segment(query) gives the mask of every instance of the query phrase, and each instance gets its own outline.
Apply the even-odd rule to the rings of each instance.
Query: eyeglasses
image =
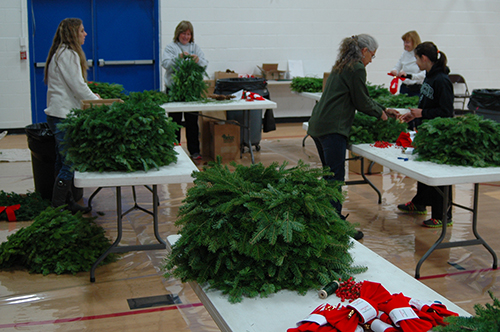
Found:
[[[370,51],[370,52],[372,55],[372,60],[376,58],[376,55]]]

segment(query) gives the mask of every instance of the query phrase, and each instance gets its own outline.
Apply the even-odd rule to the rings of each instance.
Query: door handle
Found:
[[[36,68],[41,68],[45,67],[46,63],[47,62],[35,62],[34,65]],[[93,61],[94,60],[91,59],[87,60],[87,64],[89,68],[92,67],[93,67]]]
[[[99,66],[102,67],[108,65],[112,66],[115,65],[147,65],[154,64],[154,60],[132,60],[112,61],[108,61],[103,59],[99,59]]]

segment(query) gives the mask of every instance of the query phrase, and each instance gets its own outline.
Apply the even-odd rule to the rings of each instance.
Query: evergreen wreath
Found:
[[[333,174],[325,169],[312,169],[300,160],[296,167],[286,169],[286,162],[279,166],[277,162],[265,168],[261,163],[246,167],[232,162],[233,172],[218,158],[216,162],[210,162],[203,171],[193,173],[195,186],[189,189],[183,205],[180,209],[176,225],[183,228],[178,232],[181,236],[166,259],[166,277],[174,276],[184,282],[192,280],[201,284],[206,283],[228,295],[231,303],[242,301],[242,296],[253,297],[259,295],[263,297],[283,289],[295,290],[302,294],[311,289],[318,289],[334,280],[347,279],[353,274],[364,272],[366,267],[354,266],[349,250],[352,246],[351,237],[355,232],[353,225],[341,219],[330,202],[344,200],[340,184],[322,179]]]
[[[191,55],[184,55],[184,58],[176,58],[174,65],[174,73],[172,76],[173,83],[168,92],[169,101],[174,102],[189,102],[201,100],[205,97],[208,86],[204,81],[204,77],[208,77],[205,68],[197,64]]]
[[[28,221],[33,220],[37,216],[50,205],[50,201],[42,199],[39,193],[35,192],[25,194],[21,195],[13,192],[9,193],[0,190],[0,207],[5,207],[14,206],[18,204],[20,205],[19,209],[15,210],[14,213],[17,221]],[[8,220],[8,216],[5,210],[0,213],[0,220]]]

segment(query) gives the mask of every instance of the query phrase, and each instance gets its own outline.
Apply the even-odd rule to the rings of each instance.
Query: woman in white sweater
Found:
[[[85,41],[86,34],[82,21],[77,18],[67,18],[60,22],[56,32],[46,62],[44,82],[48,85],[47,98],[47,107],[44,112],[47,116],[47,122],[55,137],[57,154],[56,167],[57,176],[54,186],[51,206],[56,207],[67,204],[69,210],[75,213],[81,210],[84,214],[90,212],[90,208],[83,207],[75,203],[71,190],[74,174],[72,167],[66,160],[62,145],[64,141],[65,132],[60,130],[57,125],[65,118],[72,108],[81,108],[81,100],[100,99],[98,95],[94,94],[87,85],[86,80],[88,68],[85,55],[81,46]]]
[[[420,92],[420,89],[425,78],[425,71],[422,70],[417,66],[414,51],[415,47],[421,43],[421,39],[416,31],[412,30],[407,32],[401,37],[404,43],[404,50],[399,60],[390,73],[395,76],[400,77],[409,77],[404,81],[402,83],[400,89],[400,93],[410,96],[418,96]],[[409,78],[410,74],[412,78]]]

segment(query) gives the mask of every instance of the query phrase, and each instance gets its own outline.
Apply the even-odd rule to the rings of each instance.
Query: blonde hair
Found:
[[[174,36],[173,40],[178,43],[180,34],[188,30],[191,32],[191,38],[189,42],[194,42],[194,29],[192,24],[188,21],[181,21],[177,26],[175,30]]]
[[[83,23],[81,19],[77,18],[67,18],[61,21],[54,36],[52,45],[49,51],[44,72],[44,82],[48,84],[48,68],[53,57],[63,45],[77,53],[80,59],[82,76],[86,82],[88,66],[85,55],[81,46],[79,36],[79,29]]]
[[[421,40],[419,34],[414,30],[406,32],[406,33],[401,37],[403,41],[411,40],[414,49],[417,45],[421,44]]]

